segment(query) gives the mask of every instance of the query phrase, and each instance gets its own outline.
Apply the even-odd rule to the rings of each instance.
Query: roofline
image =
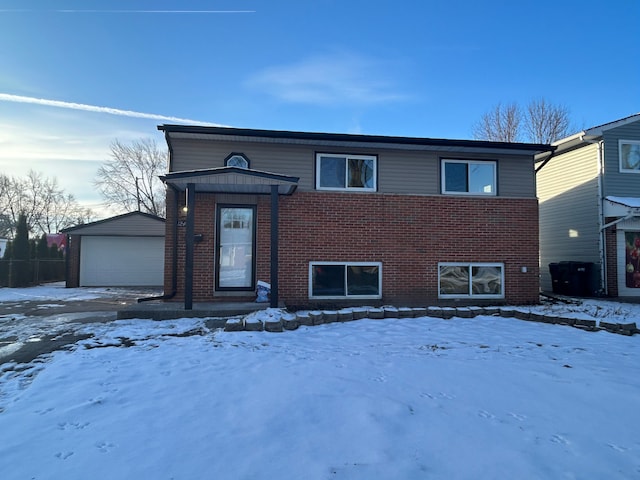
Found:
[[[592,143],[603,135],[603,133],[611,129],[626,125],[640,120],[640,112],[617,120],[583,130],[579,132],[553,142],[551,145],[556,147],[561,150],[567,150],[583,144]]]
[[[165,136],[172,133],[200,134],[257,137],[279,139],[322,141],[337,141],[410,145],[424,145],[481,148],[497,148],[511,150],[522,150],[536,152],[554,151],[555,147],[545,144],[518,143],[477,140],[447,139],[354,134],[307,132],[276,130],[266,130],[222,127],[196,126],[169,124],[157,125],[158,130],[165,132]]]
[[[129,212],[104,219],[96,221],[67,228],[60,230],[60,233],[70,233],[75,230],[82,229],[88,227],[97,225],[119,219],[130,216],[137,215],[142,215],[147,217],[151,219],[158,220],[162,222],[166,222],[164,218],[151,214],[145,212],[136,211],[132,212]]]
[[[602,135],[602,132],[615,128],[640,120],[640,113],[636,113],[620,119],[590,128],[585,131],[585,135]]]

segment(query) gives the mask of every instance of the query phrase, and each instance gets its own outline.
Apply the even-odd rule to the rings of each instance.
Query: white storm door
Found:
[[[219,205],[217,209],[217,216],[216,223],[217,229],[216,290],[254,290],[255,286],[255,206],[229,206]]]

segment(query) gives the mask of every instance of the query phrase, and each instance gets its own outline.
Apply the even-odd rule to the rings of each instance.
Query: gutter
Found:
[[[178,252],[177,240],[178,234],[178,224],[177,219],[179,207],[179,196],[177,190],[172,187],[174,191],[174,210],[176,214],[175,220],[173,223],[173,235],[172,264],[172,288],[170,293],[157,296],[147,297],[137,299],[137,303],[142,303],[147,301],[160,300],[167,300],[173,298],[177,292],[177,274]]]

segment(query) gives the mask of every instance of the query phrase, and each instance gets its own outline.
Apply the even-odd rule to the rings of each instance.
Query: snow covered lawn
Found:
[[[432,318],[369,320],[305,327],[285,333],[209,331],[199,318],[168,321],[127,320],[79,326],[77,331],[95,335],[68,351],[60,351],[26,366],[7,364],[0,366],[0,475],[2,479],[360,479],[532,479],[581,478],[626,479],[640,476],[640,335],[629,337],[603,332],[592,333],[565,326],[527,322],[506,318],[484,316],[471,319],[436,319]],[[615,318],[631,318],[626,312]]]

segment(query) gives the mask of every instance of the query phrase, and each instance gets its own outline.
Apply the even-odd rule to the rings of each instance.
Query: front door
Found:
[[[216,228],[216,290],[242,290],[253,291],[255,287],[255,206],[217,205]]]

